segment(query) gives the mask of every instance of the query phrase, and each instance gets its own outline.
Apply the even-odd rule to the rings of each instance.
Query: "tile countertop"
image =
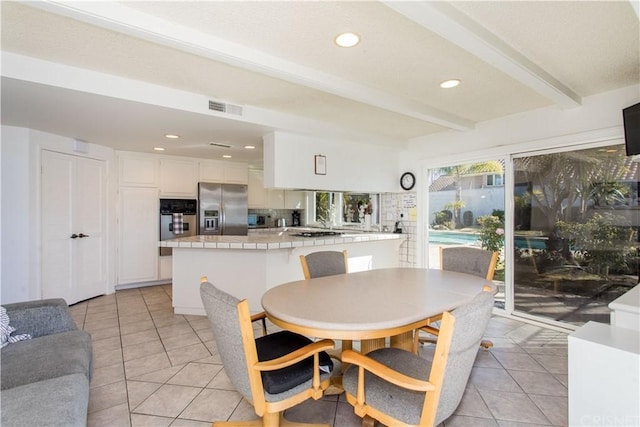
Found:
[[[368,232],[363,233],[351,232],[346,232],[339,236],[300,237],[292,235],[300,232],[299,229],[266,233],[250,234],[246,236],[221,236],[203,235],[193,236],[162,241],[157,244],[161,247],[207,249],[279,249],[309,246],[319,246],[348,243],[367,242],[382,240],[397,240],[406,238],[405,234],[382,233]]]

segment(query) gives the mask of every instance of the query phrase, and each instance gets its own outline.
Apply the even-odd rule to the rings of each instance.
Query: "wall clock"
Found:
[[[403,173],[400,180],[400,184],[403,189],[408,191],[412,189],[415,185],[415,176],[413,173],[409,172],[404,172],[406,173]]]

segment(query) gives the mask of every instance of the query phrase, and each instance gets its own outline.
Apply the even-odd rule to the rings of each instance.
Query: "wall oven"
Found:
[[[160,199],[160,240],[162,241],[176,238],[192,236],[196,235],[197,227],[197,200],[193,199]],[[172,256],[172,248],[168,247],[161,247],[159,250],[160,256]]]

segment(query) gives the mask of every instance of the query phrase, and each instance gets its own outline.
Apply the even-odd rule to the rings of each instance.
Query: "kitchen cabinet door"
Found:
[[[118,253],[118,284],[133,283],[158,280],[158,259],[159,253],[157,244],[159,240],[159,196],[158,189],[137,187],[121,187],[119,193],[119,208],[118,229],[119,234]]]
[[[107,290],[107,265],[106,224],[107,203],[106,182],[106,165],[104,161],[44,150],[41,154],[41,185],[42,227],[41,244],[42,248],[41,269],[42,298],[64,298],[69,305],[86,299],[105,294]]]
[[[196,198],[197,186],[196,162],[192,160],[160,159],[160,195],[164,197],[185,197]]]
[[[248,207],[256,209],[267,208],[266,197],[266,191],[263,185],[263,174],[261,170],[250,170],[248,174]]]
[[[303,191],[296,191],[286,190],[284,193],[284,209],[296,209],[298,210],[305,209],[306,201],[306,193]]]
[[[212,162],[199,162],[199,182],[203,182],[220,183],[224,182],[224,169],[220,163]]]
[[[285,201],[284,190],[279,189],[275,189],[269,188],[267,191],[267,208],[272,209],[284,209]]]
[[[120,153],[118,156],[119,180],[119,185],[124,186],[135,186],[158,187],[158,157],[144,154],[126,153]]]
[[[248,167],[244,164],[240,164],[234,165],[228,164],[224,166],[224,182],[227,183],[248,184]]]

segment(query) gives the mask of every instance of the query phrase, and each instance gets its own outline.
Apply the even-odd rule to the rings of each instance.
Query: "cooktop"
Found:
[[[338,236],[342,235],[342,233],[334,231],[306,231],[298,233],[292,235],[294,236],[303,237],[313,237],[332,236]]]

